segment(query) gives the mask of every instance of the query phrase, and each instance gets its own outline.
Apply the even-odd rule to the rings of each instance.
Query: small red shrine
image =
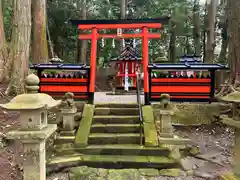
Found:
[[[142,58],[138,56],[138,53],[135,47],[134,49],[130,43],[128,43],[119,56],[111,59],[111,62],[115,62],[117,67],[116,84],[116,89],[132,90],[136,89],[136,70],[141,64],[141,62]]]

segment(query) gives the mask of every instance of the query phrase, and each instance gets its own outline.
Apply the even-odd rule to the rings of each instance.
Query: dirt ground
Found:
[[[232,150],[234,134],[233,130],[227,127],[220,125],[213,124],[213,125],[204,126],[200,127],[191,127],[187,128],[179,127],[176,128],[176,133],[177,133],[192,139],[196,146],[200,148],[201,153],[198,158],[189,157],[184,160],[183,164],[185,171],[196,176],[192,179],[214,179],[222,173],[231,169],[232,155]],[[11,143],[8,147],[0,147],[0,180],[22,180],[21,152],[22,148],[21,143]],[[19,128],[18,113],[14,112],[7,112],[1,109],[0,110],[0,134],[1,136],[11,130]],[[48,179],[60,180],[63,174],[56,174],[53,178],[49,177]],[[4,103],[9,100],[6,98],[0,97],[0,103]],[[5,87],[0,85],[0,91],[3,92]],[[170,178],[158,177],[157,179],[165,180]],[[191,178],[186,176],[180,179],[186,180]],[[202,160],[200,159],[208,159],[208,161]],[[65,173],[65,178],[68,179]]]

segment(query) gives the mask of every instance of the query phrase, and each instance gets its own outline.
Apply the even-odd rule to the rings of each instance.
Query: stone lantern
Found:
[[[220,116],[220,118],[221,122],[225,124],[234,128],[235,130],[235,144],[233,150],[234,154],[233,152],[234,166],[233,171],[234,171],[234,175],[227,175],[223,178],[227,178],[230,177],[233,179],[232,177],[235,175],[237,177],[236,179],[240,178],[240,119],[239,115],[240,116],[237,111],[237,107],[240,103],[240,93],[239,91],[235,91],[219,99],[225,102],[232,103],[232,118],[229,117],[225,115]]]
[[[170,96],[167,94],[162,94],[160,98],[161,99],[160,116],[160,137],[173,137],[173,128],[171,120],[171,117],[175,114],[173,109],[170,103]]]
[[[34,74],[30,74],[26,79],[26,84],[27,94],[23,94],[19,95],[12,99],[9,103],[5,104],[0,104],[1,107],[7,110],[12,111],[20,111],[20,118],[19,116],[20,123],[20,129],[18,130],[7,133],[6,138],[11,139],[20,140],[23,144],[23,149],[24,159],[23,164],[24,180],[44,180],[46,179],[45,144],[46,139],[57,130],[57,125],[47,123],[47,110],[60,104],[60,101],[56,101],[50,96],[46,94],[42,93],[38,93],[39,87],[38,85],[40,81],[38,77]]]
[[[237,111],[237,107],[240,103],[240,92],[238,91],[234,91],[236,92],[233,92],[225,96],[220,98],[220,100],[224,101],[225,102],[232,103],[232,118],[235,120],[240,120],[240,118]]]
[[[159,142],[162,143],[168,144],[175,145],[176,148],[181,147],[186,147],[184,146],[191,143],[191,140],[188,138],[183,138],[179,137],[176,135],[174,135],[174,129],[172,123],[172,116],[174,116],[176,112],[178,112],[179,111],[177,107],[173,104],[170,101],[170,95],[168,94],[161,94],[160,99],[160,106],[159,113],[160,117],[157,121],[156,119],[156,124],[159,130]]]

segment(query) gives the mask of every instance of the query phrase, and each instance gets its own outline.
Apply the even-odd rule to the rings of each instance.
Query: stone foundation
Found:
[[[215,103],[210,104],[204,103],[199,104],[193,103],[177,103],[175,104],[179,111],[174,115],[172,117],[172,121],[173,125],[193,125],[210,124],[216,119],[215,117],[220,115],[221,110],[222,111],[230,108],[230,105]],[[156,120],[156,116],[159,116],[159,104],[153,104],[152,106],[154,110],[154,115]]]

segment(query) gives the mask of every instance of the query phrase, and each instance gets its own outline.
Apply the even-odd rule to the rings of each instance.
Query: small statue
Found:
[[[170,95],[168,94],[161,94],[160,99],[160,109],[171,110],[175,113],[179,111],[175,104],[172,104],[170,100]]]
[[[111,88],[113,93],[117,92],[116,91],[116,82],[117,68],[117,64],[113,65],[115,64],[109,64],[106,70],[107,70],[107,82],[110,87]]]
[[[63,108],[71,108],[75,105],[74,98],[74,94],[70,92],[68,92],[63,96],[63,100],[61,102],[60,107]]]
[[[170,95],[168,94],[161,94],[160,99],[160,104],[162,109],[167,109],[170,103]]]

